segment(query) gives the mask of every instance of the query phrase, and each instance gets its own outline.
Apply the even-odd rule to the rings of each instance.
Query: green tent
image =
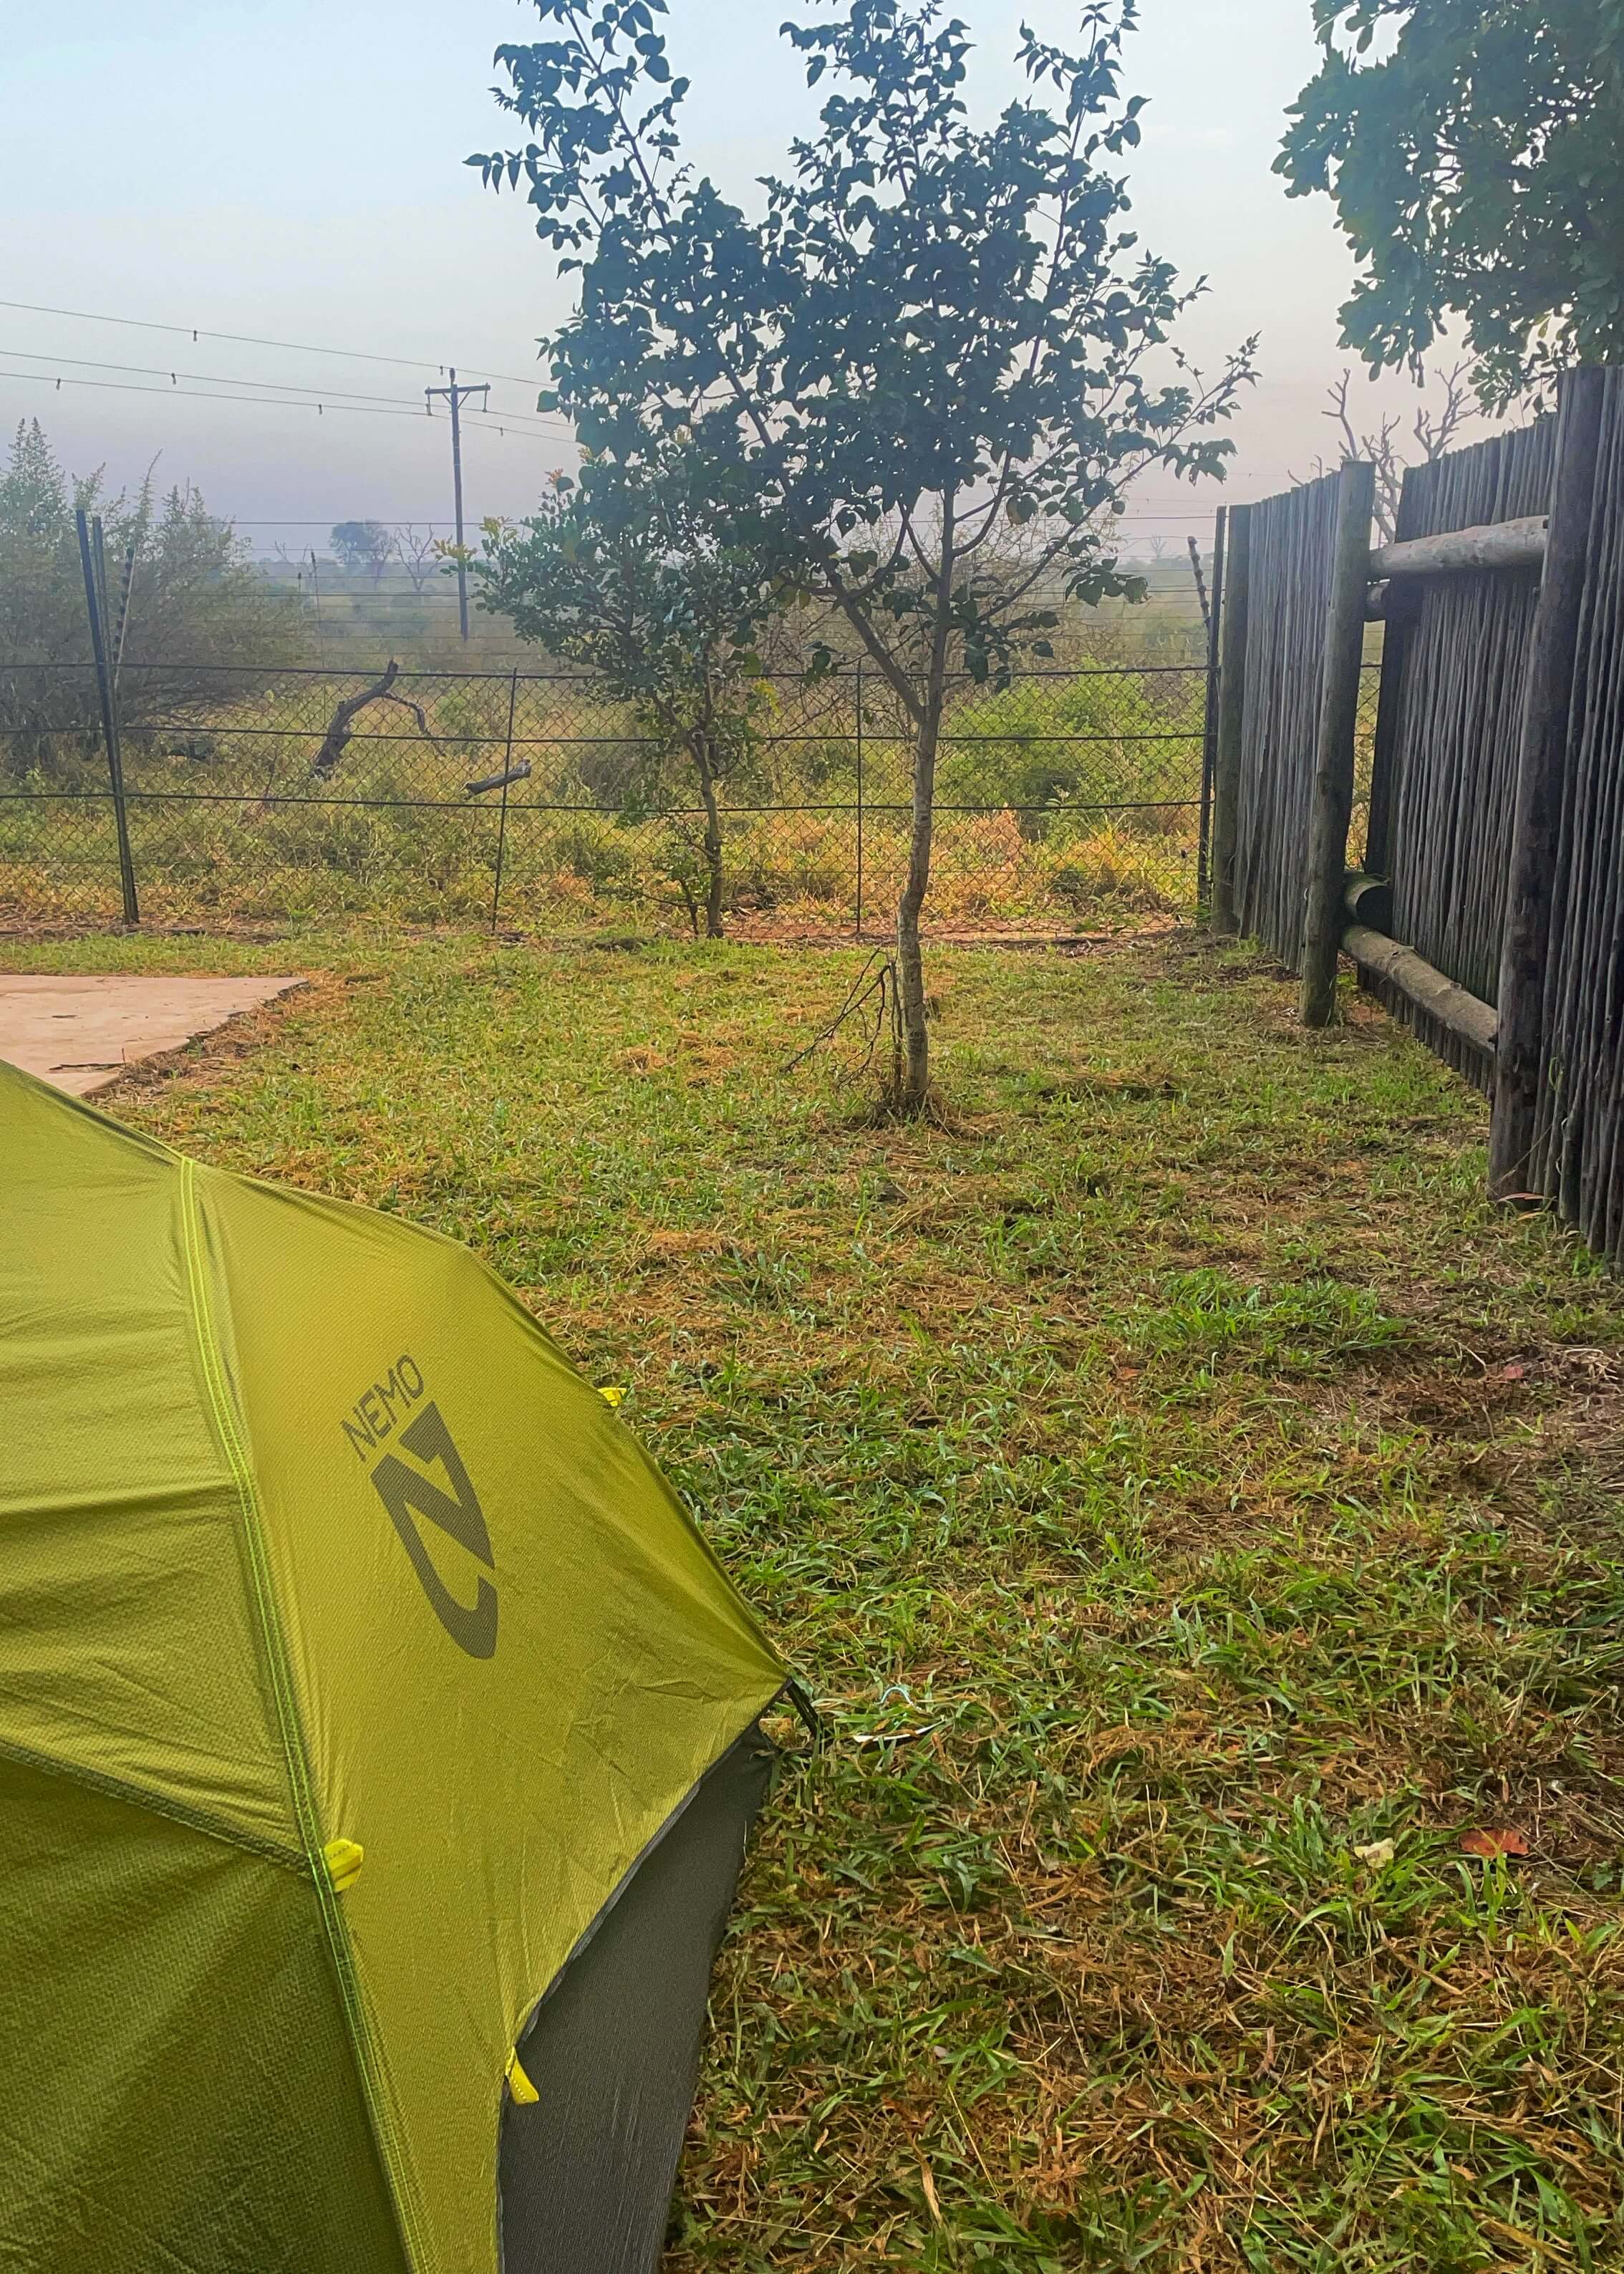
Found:
[[[200,1166],[0,1065],[0,2269],[25,2274],[622,2274],[655,2266],[694,2083],[710,1963],[773,1755],[758,1721],[786,1680],[771,1648],[633,1435],[491,1273],[460,1246],[382,1215]]]

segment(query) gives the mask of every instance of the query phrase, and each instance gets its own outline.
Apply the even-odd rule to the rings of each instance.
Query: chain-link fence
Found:
[[[167,925],[311,922],[351,917],[420,923],[477,922],[549,932],[698,924],[706,896],[705,817],[693,768],[587,677],[519,673],[378,673],[126,663],[116,692],[129,865],[143,921]],[[1192,913],[1197,895],[1205,673],[1199,666],[1148,666],[1021,674],[1003,689],[954,686],[939,758],[930,924],[939,932],[1043,935]],[[907,853],[913,752],[896,700],[869,670],[765,683],[749,747],[718,787],[726,929],[742,935],[879,932],[891,922]],[[118,818],[95,675],[89,666],[0,664],[0,918],[14,925],[117,921],[122,907]]]

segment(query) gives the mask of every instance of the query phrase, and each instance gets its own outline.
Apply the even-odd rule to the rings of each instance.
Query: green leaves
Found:
[[[522,525],[487,524],[485,546],[473,563],[479,603],[560,659],[596,671],[612,698],[636,705],[647,730],[650,760],[657,775],[670,758],[689,752],[694,731],[703,727],[710,771],[718,779],[754,757],[763,666],[758,640],[790,601],[780,560],[763,529],[752,525],[749,498],[717,491],[715,471],[679,443],[650,454],[631,466],[606,457],[588,459],[577,484],[560,476],[535,515]],[[658,803],[652,780],[643,793]]]
[[[510,87],[500,97],[534,132],[518,162],[545,239],[583,261],[580,310],[552,345],[556,401],[596,447],[628,465],[679,431],[718,471],[748,466],[759,504],[815,590],[832,598],[851,540],[881,525],[901,542],[855,572],[882,618],[919,621],[915,579],[949,498],[959,499],[958,552],[984,551],[994,518],[1095,573],[1094,519],[1141,470],[1215,472],[1228,447],[1213,433],[1252,370],[1244,348],[1209,388],[1194,380],[1152,389],[1140,373],[1189,302],[1168,267],[1134,252],[1124,184],[1093,162],[1137,143],[1144,98],[1119,94],[1124,39],[1135,17],[1128,0],[1100,0],[1083,10],[1084,44],[1076,54],[1024,34],[1019,56],[1029,79],[1063,95],[1062,116],[1019,103],[985,129],[970,124],[962,95],[970,50],[966,28],[932,0],[845,0],[827,17],[783,26],[812,83],[832,82],[816,134],[794,145],[757,221],[682,169],[669,102],[647,102],[666,68],[664,41],[624,0],[589,11],[572,0],[544,0],[538,11],[561,36],[498,51]],[[977,573],[958,581],[953,609],[966,621],[998,610],[997,593]]]
[[[1617,354],[1624,330],[1618,278],[1624,268],[1624,79],[1617,0],[1500,0],[1468,8],[1456,0],[1316,0],[1322,66],[1299,95],[1275,165],[1294,194],[1329,193],[1361,267],[1342,312],[1343,338],[1372,368],[1420,362],[1447,316],[1461,316],[1485,403],[1504,403],[1571,362]]]
[[[548,345],[558,405],[628,495],[681,462],[688,503],[683,541],[668,555],[622,522],[614,544],[662,593],[673,560],[721,580],[747,560],[771,592],[804,591],[825,614],[809,643],[815,671],[832,659],[836,621],[876,667],[914,734],[916,783],[929,788],[949,671],[1000,688],[1054,621],[1032,600],[1046,584],[1085,601],[1144,591],[1109,550],[1110,520],[1140,473],[1217,476],[1231,447],[1216,432],[1253,372],[1247,342],[1207,381],[1172,349],[1172,334],[1197,291],[1136,245],[1116,156],[1138,143],[1142,100],[1120,94],[1124,40],[1137,20],[1133,0],[1085,0],[1076,53],[1023,34],[1019,54],[1034,94],[978,124],[966,102],[970,39],[938,0],[838,0],[782,27],[812,87],[825,87],[816,130],[794,142],[748,212],[684,166],[665,48],[629,0],[537,0],[559,38],[498,52],[509,85],[498,97],[535,139],[501,162],[523,172],[540,237],[581,279],[576,312]],[[556,538],[538,531],[531,554],[499,562],[491,603],[577,644],[564,652],[608,655],[629,689],[653,661],[681,686],[680,621],[704,645],[700,592],[661,605],[659,636],[604,631],[598,599],[559,581]],[[898,921],[905,964],[918,958],[916,915],[929,871],[929,830],[922,819]],[[927,1040],[921,1011],[907,1025],[909,1100],[927,1096]],[[737,668],[754,648],[737,641],[704,651]]]

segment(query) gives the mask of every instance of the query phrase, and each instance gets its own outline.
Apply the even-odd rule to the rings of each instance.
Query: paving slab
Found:
[[[86,1096],[112,1081],[131,1065],[177,1048],[303,983],[298,976],[69,975],[0,974],[0,1058],[74,1095]]]

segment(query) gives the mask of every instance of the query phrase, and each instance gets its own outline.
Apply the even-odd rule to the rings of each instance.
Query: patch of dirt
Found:
[[[87,1102],[99,1108],[115,1109],[121,1097],[176,1083],[206,1088],[225,1067],[235,1065],[268,1044],[291,1010],[341,1000],[344,982],[324,975],[300,980],[269,1002],[232,1016],[213,1030],[172,1050],[138,1060],[96,1090]]]

